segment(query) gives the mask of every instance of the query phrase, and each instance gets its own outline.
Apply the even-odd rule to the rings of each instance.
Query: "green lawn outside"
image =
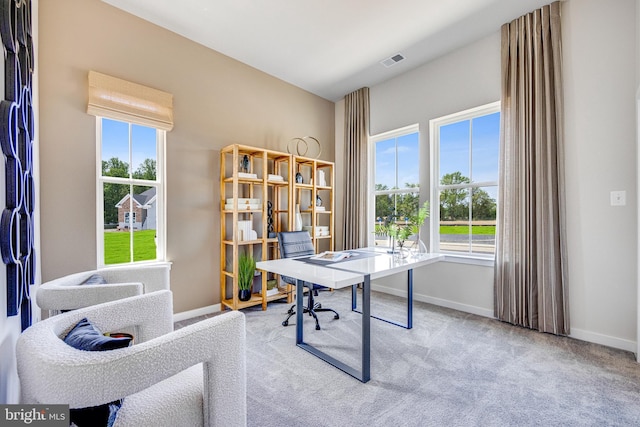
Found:
[[[105,264],[117,264],[130,262],[130,233],[113,231],[104,233],[104,252]],[[134,246],[134,261],[143,261],[156,259],[155,230],[143,230],[133,232]]]
[[[440,234],[462,234],[469,235],[469,226],[465,225],[440,225]],[[476,225],[472,227],[472,235],[495,235],[495,225]]]

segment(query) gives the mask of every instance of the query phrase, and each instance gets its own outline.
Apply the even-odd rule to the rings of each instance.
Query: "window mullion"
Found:
[[[132,133],[132,124],[129,124],[129,142],[128,146],[129,150],[129,178],[130,182],[129,191],[129,229],[130,257],[130,262],[134,262],[134,231],[133,210],[134,202],[133,179],[133,174]]]
[[[473,219],[473,188],[471,185],[468,190],[468,228],[469,250],[470,253],[473,253]],[[474,183],[473,172],[473,117],[469,121],[469,179],[470,183]]]

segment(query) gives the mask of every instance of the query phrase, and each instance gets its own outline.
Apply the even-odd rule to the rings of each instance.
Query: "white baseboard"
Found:
[[[197,309],[187,311],[173,314],[173,319],[174,323],[185,320],[200,316],[217,313],[221,311],[221,304],[216,304],[208,306]]]
[[[569,337],[580,340],[606,346],[631,352],[635,354],[638,350],[636,341],[627,340],[574,328],[571,328],[571,333]],[[491,318],[495,318],[492,310],[484,308],[460,303],[452,301],[414,293],[414,300],[428,303],[457,310],[463,312],[474,314],[485,317]],[[377,285],[372,285],[371,289],[377,291],[406,298],[407,292],[403,290]]]
[[[493,311],[485,308],[464,304],[458,302],[432,297],[420,294],[414,292],[414,300],[424,302],[473,314],[485,317],[494,318]],[[407,298],[407,292],[403,290],[377,285],[372,285],[371,289],[376,291]]]
[[[637,345],[635,341],[627,340],[597,333],[574,328],[572,326],[569,337],[593,343],[628,351],[635,354],[637,350]]]

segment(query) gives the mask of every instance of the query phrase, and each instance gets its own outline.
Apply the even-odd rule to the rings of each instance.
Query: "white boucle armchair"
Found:
[[[36,294],[36,303],[43,310],[48,310],[50,316],[60,313],[61,311],[72,310],[145,293],[170,289],[170,262],[160,264],[146,265],[131,265],[92,270],[72,274],[41,284],[38,288]],[[84,285],[83,281],[96,274],[102,276],[107,283],[101,284]]]
[[[16,346],[18,374],[20,380],[22,404],[69,404],[72,409],[99,405],[123,398],[123,404],[117,415],[115,426],[246,426],[246,343],[244,314],[237,311],[228,312],[173,331],[172,312],[172,292],[158,291],[63,313],[34,324],[20,335]],[[78,350],[66,344],[62,339],[75,324],[85,317],[102,332],[116,332],[125,329],[134,330],[134,346],[108,351],[88,351]]]

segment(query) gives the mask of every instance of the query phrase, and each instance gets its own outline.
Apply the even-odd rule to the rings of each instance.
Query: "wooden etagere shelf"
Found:
[[[277,232],[295,229],[295,204],[301,204],[300,215],[303,227],[310,231],[316,251],[333,250],[334,245],[333,196],[334,168],[332,163],[249,146],[234,144],[222,149],[220,155],[220,179],[221,229],[220,265],[221,301],[222,307],[236,310],[261,304],[264,311],[269,301],[285,298],[292,302],[292,286],[280,287],[280,278],[262,273],[256,276],[250,301],[240,301],[238,297],[238,259],[242,252],[252,253],[256,260],[279,259]],[[277,293],[267,293],[267,280],[277,280]],[[296,183],[296,173],[300,173],[303,183]],[[321,205],[315,203],[318,197],[322,200]]]
[[[334,195],[333,191],[334,175],[334,163],[325,161],[297,156],[293,156],[293,204],[299,206],[303,228],[309,231],[317,253],[334,250]],[[299,182],[301,176],[302,182]]]

